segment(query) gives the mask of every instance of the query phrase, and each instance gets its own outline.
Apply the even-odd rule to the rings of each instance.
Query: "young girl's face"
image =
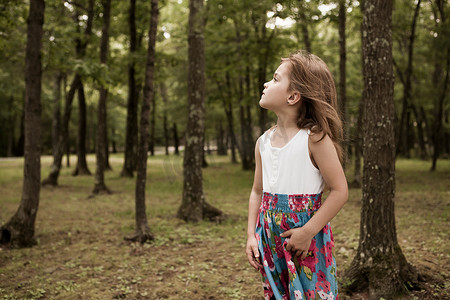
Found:
[[[281,63],[281,65],[277,68],[271,81],[265,83],[263,92],[261,98],[259,102],[260,106],[266,109],[275,110],[280,107],[285,106],[290,95],[288,91],[290,83],[289,76],[290,71],[288,63]]]

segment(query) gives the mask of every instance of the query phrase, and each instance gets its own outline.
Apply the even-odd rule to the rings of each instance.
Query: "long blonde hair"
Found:
[[[332,75],[324,61],[315,55],[305,51],[296,51],[286,58],[282,58],[281,61],[289,63],[290,69],[290,85],[289,90],[299,92],[301,97],[297,126],[302,129],[308,129],[315,133],[322,133],[321,141],[327,135],[330,137],[334,144],[339,158],[342,164],[344,158],[342,148],[340,144],[343,138],[343,128],[341,119],[338,110],[336,89]]]

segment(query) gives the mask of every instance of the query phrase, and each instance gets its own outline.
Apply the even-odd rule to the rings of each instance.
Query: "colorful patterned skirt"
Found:
[[[262,199],[256,227],[256,236],[264,270],[262,270],[264,293],[265,299],[338,299],[338,292],[336,274],[336,265],[333,253],[334,243],[330,225],[328,224],[313,238],[305,260],[295,256],[285,248],[289,240],[279,236],[285,231],[290,229],[304,226],[313,215],[321,207],[321,193],[308,195],[293,195],[264,193]]]

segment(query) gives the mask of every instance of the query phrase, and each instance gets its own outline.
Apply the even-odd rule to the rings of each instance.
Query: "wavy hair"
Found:
[[[317,56],[305,51],[296,51],[286,58],[282,58],[281,62],[289,63],[290,73],[289,77],[290,81],[289,91],[295,91],[299,92],[301,96],[297,126],[302,129],[308,129],[314,133],[322,133],[321,141],[327,134],[331,139],[336,149],[339,159],[342,163],[344,158],[341,144],[343,137],[343,125],[340,116],[337,101],[337,97],[335,85],[332,75],[324,61]]]

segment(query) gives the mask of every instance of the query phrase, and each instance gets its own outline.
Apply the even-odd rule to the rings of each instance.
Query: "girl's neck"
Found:
[[[298,130],[297,121],[297,119],[295,118],[288,118],[280,116],[278,116],[276,127],[281,131],[287,131],[294,130],[292,129]]]

